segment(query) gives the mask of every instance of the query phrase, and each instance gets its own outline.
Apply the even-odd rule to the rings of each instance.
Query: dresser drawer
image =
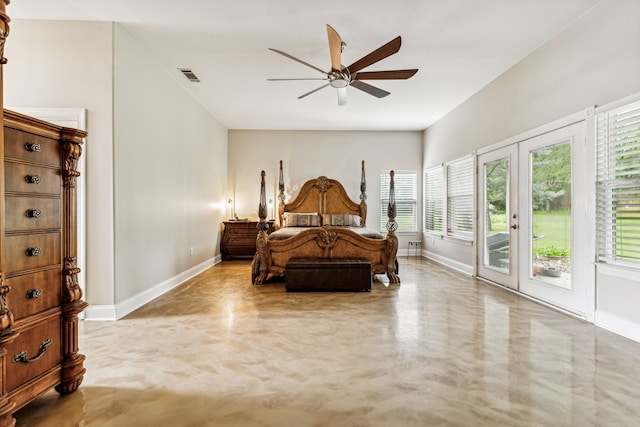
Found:
[[[59,314],[55,317],[48,317],[41,322],[21,330],[17,338],[7,346],[7,354],[6,387],[8,392],[54,367],[61,362],[61,323]]]
[[[254,223],[253,226],[232,227],[228,227],[226,230],[231,235],[243,235],[247,236],[252,235],[255,237],[257,237],[258,232],[257,228]]]
[[[5,162],[5,192],[12,192],[59,195],[61,194],[61,175],[59,169],[55,169],[11,162]]]
[[[257,236],[230,236],[227,241],[229,245],[235,245],[256,246],[256,241]]]
[[[8,196],[5,200],[5,228],[7,232],[16,231],[26,231],[40,229],[59,229],[61,226],[61,200],[58,198],[46,198],[30,197]]]
[[[60,162],[59,143],[55,140],[26,132],[10,128],[5,128],[4,132],[5,144],[5,157],[8,157],[60,167]]]
[[[4,283],[12,288],[7,297],[7,302],[16,320],[20,319],[35,313],[41,312],[53,307],[61,305],[61,272],[58,268],[46,271],[7,278]]]
[[[60,233],[44,233],[42,234],[18,235],[6,236],[5,240],[6,262],[7,273],[49,266],[61,263]]]

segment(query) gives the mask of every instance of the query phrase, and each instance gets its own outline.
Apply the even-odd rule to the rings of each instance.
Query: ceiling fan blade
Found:
[[[418,69],[407,69],[405,70],[398,70],[380,71],[364,72],[360,72],[355,75],[355,80],[375,80],[398,79],[407,79],[411,77],[417,73]]]
[[[325,87],[329,86],[329,83],[327,83],[327,84],[317,88],[298,97],[298,99],[301,99],[316,92]]]
[[[306,62],[286,53],[277,49],[269,48],[269,50],[273,51],[288,58],[298,62],[316,70],[324,74],[326,74],[326,72],[325,71]]]
[[[399,36],[386,44],[373,51],[359,60],[347,67],[346,67],[352,75],[353,74],[366,67],[398,52],[401,46],[401,37]]]
[[[290,81],[305,80],[317,81],[321,80],[325,81],[329,79],[326,78],[268,78],[267,81]]]
[[[369,94],[378,98],[382,98],[387,96],[391,93],[357,80],[355,80],[350,83],[350,85]]]
[[[342,70],[341,60],[342,42],[340,37],[338,33],[328,24],[326,25],[327,29],[328,39],[330,52],[332,69],[338,71]]]
[[[345,87],[343,88],[337,88],[338,98],[338,104],[339,106],[343,106],[347,104],[347,88]]]

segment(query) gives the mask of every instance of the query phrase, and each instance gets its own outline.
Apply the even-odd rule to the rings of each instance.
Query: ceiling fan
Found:
[[[267,79],[271,81],[306,80],[324,80],[328,83],[298,97],[300,99],[312,94],[327,86],[336,87],[338,95],[338,105],[342,106],[347,103],[347,97],[346,90],[347,86],[351,86],[378,98],[383,98],[391,93],[364,82],[363,80],[378,80],[407,79],[413,76],[419,69],[376,71],[359,71],[398,52],[401,46],[401,37],[399,36],[382,46],[371,52],[349,66],[343,66],[341,62],[341,55],[346,44],[341,39],[339,35],[331,26],[327,24],[327,30],[331,62],[331,70],[327,72],[319,68],[282,51],[272,48],[268,48],[277,53],[314,69],[323,74],[324,78],[301,78]]]

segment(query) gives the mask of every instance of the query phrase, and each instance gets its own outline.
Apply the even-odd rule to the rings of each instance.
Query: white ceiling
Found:
[[[47,19],[115,21],[121,24],[144,49],[224,126],[231,129],[384,130],[423,130],[564,29],[599,0],[375,0],[170,0],[13,0],[7,8],[14,30],[19,24],[16,19]],[[419,72],[409,80],[368,82],[392,93],[380,100],[354,88],[348,87],[348,104],[340,108],[337,104],[336,89],[328,87],[299,101],[298,96],[320,86],[324,82],[306,81],[268,82],[267,78],[322,77],[317,71],[268,50],[278,49],[323,69],[331,69],[325,24],[330,24],[347,44],[341,59],[348,65],[399,35],[403,45],[398,53],[362,71],[419,68]],[[191,68],[200,79],[201,83],[189,83],[176,68]]]

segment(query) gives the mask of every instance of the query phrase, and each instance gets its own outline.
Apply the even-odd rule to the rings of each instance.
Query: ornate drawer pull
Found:
[[[41,178],[37,175],[26,175],[25,178],[26,182],[32,184],[38,184],[41,182]]]
[[[40,297],[42,295],[43,291],[40,289],[30,289],[26,294],[27,299],[36,299]]]
[[[43,356],[47,349],[52,343],[52,339],[47,339],[42,342],[40,346],[38,355],[30,359],[27,356],[27,352],[28,351],[24,350],[13,356],[12,362],[32,363],[38,360]]]
[[[37,247],[29,247],[31,248],[27,248],[27,249],[25,252],[27,256],[40,256],[41,254],[41,249]]]
[[[40,210],[36,209],[28,209],[26,212],[26,216],[29,218],[38,218],[40,217],[42,213]]]
[[[33,152],[41,152],[41,145],[37,143],[26,143],[25,146],[26,151]]]

